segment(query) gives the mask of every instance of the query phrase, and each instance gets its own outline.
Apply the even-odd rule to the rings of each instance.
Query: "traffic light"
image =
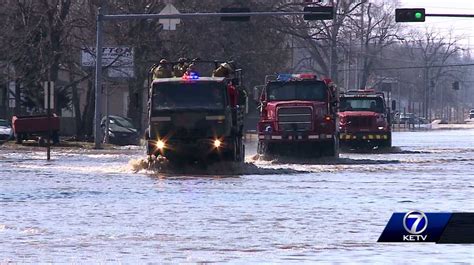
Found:
[[[456,81],[452,83],[452,89],[455,90],[459,90],[460,89],[460,85],[458,81]]]
[[[312,14],[304,15],[304,20],[332,20],[334,17],[334,8],[331,6],[308,6],[304,7],[304,12],[313,12],[316,14]]]
[[[220,12],[223,13],[249,13],[251,12],[249,8],[231,7],[229,8],[221,8]],[[231,21],[242,22],[246,22],[250,20],[250,16],[229,16],[225,17],[221,17],[221,21]]]
[[[395,14],[396,22],[425,22],[425,9],[423,8],[397,8]]]

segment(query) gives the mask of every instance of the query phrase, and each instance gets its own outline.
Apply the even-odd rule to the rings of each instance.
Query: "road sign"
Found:
[[[134,49],[130,47],[115,46],[113,47],[104,47],[102,50],[103,54],[102,59],[102,67],[109,67],[109,77],[128,78],[134,78],[134,73],[133,69],[134,65]],[[96,62],[95,55],[96,57],[96,49],[92,47],[82,49],[81,55],[82,67],[91,67],[95,66]]]
[[[180,24],[181,20],[179,19],[159,19],[159,23],[163,25],[163,30],[176,30],[176,25],[179,24]],[[180,14],[180,12],[171,4],[167,4],[159,14],[162,15],[167,15]]]
[[[112,67],[108,69],[108,76],[112,78],[133,78],[134,76],[134,68],[132,67]]]
[[[102,66],[105,67],[109,66],[118,67],[133,67],[134,63],[134,49],[130,47],[116,46],[112,46],[108,47],[102,47]],[[96,51],[95,47],[88,47],[81,50],[81,61],[83,67],[91,67],[95,66],[96,58]]]

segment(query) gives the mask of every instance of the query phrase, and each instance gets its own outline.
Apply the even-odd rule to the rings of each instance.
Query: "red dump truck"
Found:
[[[48,134],[51,130],[51,138],[54,144],[60,143],[59,142],[60,118],[57,115],[53,114],[48,122],[48,115],[22,116],[12,116],[12,124],[17,143],[20,144],[25,140],[31,139],[34,137],[38,137],[39,139],[43,139],[48,136]]]

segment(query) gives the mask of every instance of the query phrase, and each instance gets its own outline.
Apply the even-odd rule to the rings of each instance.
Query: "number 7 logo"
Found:
[[[428,224],[428,220],[426,215],[423,212],[419,211],[411,211],[413,212],[409,212],[404,216],[403,223],[405,230],[411,234],[419,234],[423,233],[426,229]]]

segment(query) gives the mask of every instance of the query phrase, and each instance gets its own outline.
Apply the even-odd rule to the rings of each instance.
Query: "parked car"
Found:
[[[426,124],[430,123],[428,119],[424,117],[416,117],[415,115],[415,124]]]
[[[474,109],[471,109],[469,113],[469,119],[474,119]]]
[[[140,142],[140,134],[138,130],[134,127],[130,119],[123,117],[110,115],[109,118],[109,132],[108,130],[109,143],[119,145],[138,145]],[[104,117],[101,122],[101,126],[105,136],[106,122],[106,117]]]
[[[14,138],[13,130],[12,127],[8,121],[3,119],[0,119],[0,141],[4,141],[11,140]]]
[[[400,113],[400,114],[397,120],[399,122],[397,123],[403,124],[407,123],[408,124],[425,124],[429,123],[428,119],[421,117],[416,116],[414,113]]]
[[[412,113],[400,113],[399,118],[398,120],[400,124],[404,124],[406,123],[411,124],[415,124],[416,122],[416,115]]]

